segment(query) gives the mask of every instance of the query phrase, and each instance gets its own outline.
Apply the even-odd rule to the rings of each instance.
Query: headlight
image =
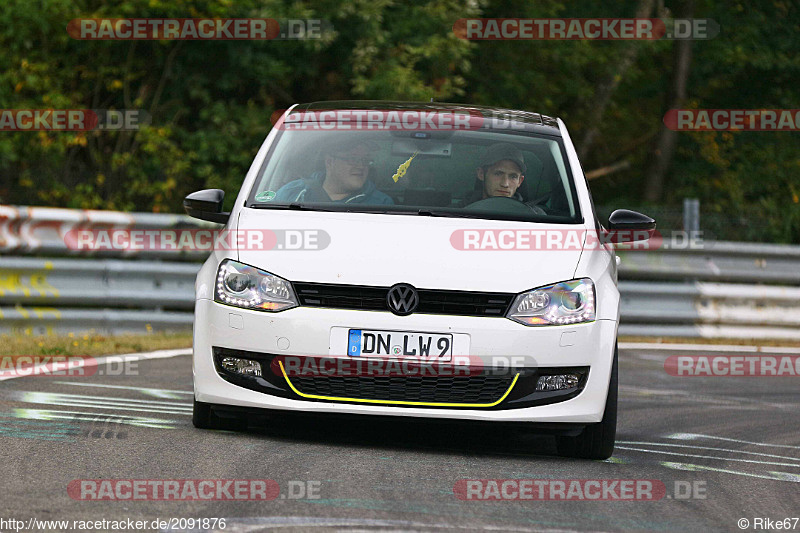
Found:
[[[543,325],[561,325],[595,321],[595,291],[593,282],[587,278],[575,280],[567,281],[535,289],[518,295],[512,305],[507,317],[526,325],[532,326]]]
[[[297,301],[290,283],[284,279],[248,265],[226,259],[220,264],[215,285],[215,301],[229,305],[243,308],[273,312],[280,311],[294,307],[298,305]]]

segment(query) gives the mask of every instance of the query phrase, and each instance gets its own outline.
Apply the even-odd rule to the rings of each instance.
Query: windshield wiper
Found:
[[[337,212],[352,212],[375,213],[379,214],[394,213],[379,206],[359,206],[359,204],[331,204],[330,207],[293,202],[288,204],[260,203],[255,203],[246,207],[261,209],[276,209],[306,211]]]
[[[296,210],[319,211],[335,211],[335,210],[322,207],[312,206],[300,203],[280,204],[263,202],[261,203],[256,203],[246,206],[248,207],[258,209],[273,209]]]
[[[419,216],[441,217],[464,218],[486,218],[486,213],[474,212],[450,211],[446,211],[426,209],[420,209],[415,213]]]
[[[378,214],[382,214],[452,218],[485,219],[512,220],[518,220],[518,216],[498,216],[481,210],[471,211],[467,210],[463,211],[454,209],[450,210],[440,210],[424,208],[413,210],[400,210],[386,209],[380,206],[363,206],[356,204],[349,205],[345,204],[334,204],[335,207],[325,207],[294,202],[289,204],[255,203],[246,207],[261,209],[273,209],[307,211],[334,212],[354,212]],[[544,222],[540,217],[534,217],[529,221]]]

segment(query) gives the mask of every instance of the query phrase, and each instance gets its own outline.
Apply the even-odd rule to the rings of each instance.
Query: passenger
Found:
[[[318,202],[351,203],[383,205],[390,205],[394,203],[391,197],[378,190],[373,182],[368,179],[369,170],[373,163],[372,155],[377,148],[372,142],[352,140],[334,144],[325,150],[325,173],[317,172],[310,177],[289,182],[278,190],[273,202]]]

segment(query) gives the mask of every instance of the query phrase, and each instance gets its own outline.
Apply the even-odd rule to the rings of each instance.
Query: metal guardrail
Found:
[[[194,283],[199,267],[199,263],[181,263],[156,261],[56,259],[22,258],[13,257],[0,259],[0,304],[29,305],[79,305],[85,307],[103,307],[168,308],[191,309],[194,299]]]
[[[0,253],[7,255],[37,255],[115,257],[138,257],[198,260],[207,258],[208,252],[187,251],[175,252],[130,249],[122,253],[100,252],[82,252],[69,249],[66,243],[69,232],[76,230],[121,229],[134,230],[193,229],[217,228],[218,225],[197,220],[185,215],[145,213],[130,213],[111,211],[70,209],[0,205]]]
[[[800,246],[730,242],[707,242],[702,248],[620,251],[620,289],[622,296],[620,334],[646,336],[719,338],[782,339],[800,340]]]
[[[621,335],[800,339],[800,246],[723,242],[716,242],[699,249],[668,248],[644,251],[620,251]],[[124,259],[12,257],[0,257],[0,333],[41,334],[94,331],[107,334],[187,329],[191,327],[195,277],[200,265],[196,262],[181,262],[139,258]],[[161,228],[192,227],[193,220],[175,215],[130,214],[0,206],[0,252],[70,254],[63,242],[64,223],[72,227],[115,223],[117,227]],[[205,252],[194,257],[175,252],[166,256],[184,260],[205,258]],[[41,224],[40,215],[50,224]]]
[[[0,308],[0,333],[29,336],[97,333],[107,335],[114,335],[128,333],[147,333],[153,331],[187,332],[191,330],[193,322],[193,314],[189,312],[171,312],[144,310],[92,309],[39,307],[23,307],[19,305],[13,308]]]
[[[132,260],[52,259],[13,257],[0,260],[0,333],[40,334],[94,331],[106,333],[185,329],[191,326],[195,277],[200,264]],[[628,335],[800,339],[800,287],[708,282],[667,282],[622,280],[619,285],[622,296],[620,333]],[[648,255],[658,252],[639,252]]]
[[[699,247],[660,249],[648,251],[618,251],[621,261],[620,276],[625,279],[658,280],[697,280],[754,283],[780,283],[792,285],[800,285],[800,246],[719,241],[704,243]]]
[[[5,257],[0,260],[0,333],[35,335],[96,332],[106,334],[186,330],[192,327],[195,278],[200,266],[197,262],[189,263],[134,260],[84,259],[48,259],[25,257]]]
[[[622,297],[620,334],[647,336],[671,336],[721,338],[800,339],[800,287],[775,286],[702,282],[678,283],[623,281],[619,284]]]

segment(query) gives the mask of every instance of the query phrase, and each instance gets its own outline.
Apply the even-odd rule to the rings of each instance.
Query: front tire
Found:
[[[193,402],[192,422],[195,428],[202,429],[213,429],[212,419],[211,405],[203,402],[200,402],[195,399]]]
[[[240,416],[221,416],[214,411],[212,404],[201,402],[194,400],[193,407],[192,422],[195,428],[202,429],[214,429],[236,431],[242,431],[248,429],[247,420]]]
[[[615,350],[610,379],[608,395],[602,421],[597,423],[587,425],[579,435],[573,437],[557,436],[557,450],[560,455],[566,457],[603,460],[611,457],[614,451],[616,432],[618,393],[618,347],[615,346]]]

